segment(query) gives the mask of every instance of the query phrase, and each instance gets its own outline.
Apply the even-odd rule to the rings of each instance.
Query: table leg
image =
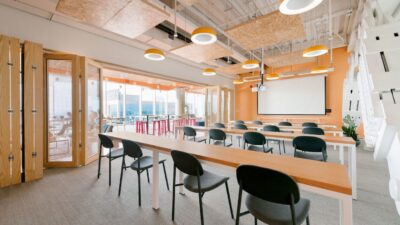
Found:
[[[182,184],[182,183],[183,183],[183,178],[184,176],[182,172],[178,170],[178,182]],[[184,193],[184,189],[183,185],[179,186],[179,193],[183,195],[186,193]]]
[[[340,216],[340,225],[351,225],[353,224],[353,220],[352,203],[352,198],[350,197],[348,198],[347,198],[339,200]]]
[[[340,145],[339,148],[339,159],[341,164],[344,165],[344,149],[343,145]]]
[[[335,152],[337,149],[337,145],[335,143],[334,148]],[[336,136],[336,132],[333,132],[333,136]]]
[[[152,184],[152,208],[155,209],[159,209],[159,152],[154,150],[153,151],[153,161]]]
[[[357,171],[356,164],[357,166],[356,153],[356,147],[354,144],[353,146],[349,146],[349,161],[351,161],[351,169],[350,167],[351,172],[350,177],[351,175],[351,179],[353,194],[353,199],[357,199]]]

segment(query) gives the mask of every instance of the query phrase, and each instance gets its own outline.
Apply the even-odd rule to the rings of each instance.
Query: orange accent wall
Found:
[[[334,49],[333,54],[333,62],[334,72],[329,73],[326,80],[326,107],[332,110],[332,112],[321,116],[309,115],[311,116],[303,115],[281,115],[283,116],[275,115],[268,116],[262,115],[257,115],[257,93],[252,93],[250,87],[256,83],[246,83],[239,85],[235,85],[235,119],[248,120],[276,121],[287,120],[295,122],[312,121],[327,124],[333,124],[340,128],[342,124],[342,113],[343,85],[348,69],[348,54],[345,46],[341,48]],[[293,68],[289,67],[279,68],[274,69],[274,72],[280,73],[280,72],[293,70],[293,71],[307,68],[311,68],[317,64],[313,63],[305,63],[307,64],[294,65]],[[329,53],[320,57],[319,60],[321,65],[329,65],[330,58]],[[275,82],[273,81],[265,81],[268,82]]]

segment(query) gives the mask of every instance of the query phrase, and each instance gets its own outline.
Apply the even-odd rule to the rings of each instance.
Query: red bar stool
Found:
[[[160,120],[161,126],[160,128],[161,130],[159,133],[161,132],[162,135],[165,135],[167,132],[167,120]]]

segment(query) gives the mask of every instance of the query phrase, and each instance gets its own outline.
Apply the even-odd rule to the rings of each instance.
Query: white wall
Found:
[[[54,50],[85,56],[102,61],[154,73],[172,78],[212,85],[218,85],[233,88],[232,80],[224,76],[206,77],[201,75],[201,69],[191,65],[186,64],[174,59],[167,59],[161,62],[155,62],[147,60],[143,57],[143,50],[126,44],[105,38],[95,34],[43,18],[0,4],[0,34],[16,37],[22,40],[27,40],[42,43],[44,48]]]

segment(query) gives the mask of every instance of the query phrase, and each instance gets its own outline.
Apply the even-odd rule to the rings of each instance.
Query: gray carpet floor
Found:
[[[178,224],[185,225],[200,224],[198,201],[197,195],[186,191],[186,195],[177,195],[176,202],[176,217],[175,222],[171,222],[171,206],[172,192],[168,192],[160,169],[160,210],[151,209],[151,184],[148,184],[144,173],[142,177],[142,207],[138,207],[137,184],[136,173],[128,170],[125,174],[122,193],[121,197],[117,197],[120,160],[113,161],[112,186],[108,187],[108,173],[107,160],[103,159],[102,175],[98,181],[97,176],[97,162],[84,167],[71,169],[61,168],[46,169],[43,179],[29,183],[25,183],[11,187],[0,189],[0,225],[115,225],[124,224],[151,225]],[[400,218],[396,211],[395,206],[388,193],[388,183],[389,177],[386,162],[374,162],[372,153],[359,148],[357,153],[358,181],[359,200],[353,202],[354,224],[359,225],[400,225]],[[235,224],[230,217],[225,189],[223,186],[213,191],[206,193],[203,199],[205,219],[205,223],[218,225]],[[314,225],[334,225],[339,224],[339,208],[337,200],[302,191],[302,196],[311,199],[310,221]],[[233,205],[235,212],[237,201],[238,187],[233,170],[213,167],[205,165],[205,169],[230,176],[229,184]],[[172,180],[172,162],[170,156],[162,155],[166,160],[168,176],[171,184]],[[329,161],[338,162],[338,151],[328,149]],[[241,217],[241,224],[254,224],[252,216],[248,215]],[[287,154],[292,154],[290,144],[288,143]]]

